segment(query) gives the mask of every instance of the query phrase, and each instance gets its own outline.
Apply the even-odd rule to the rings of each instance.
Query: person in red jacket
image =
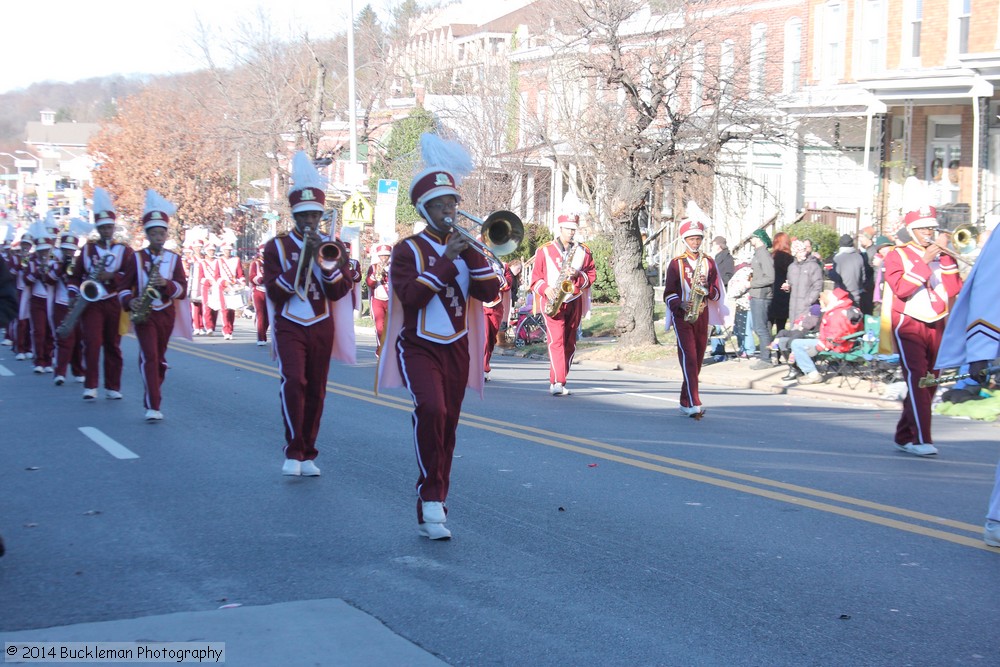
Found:
[[[820,294],[820,303],[822,314],[819,331],[817,338],[801,338],[790,341],[789,347],[795,363],[803,374],[798,380],[798,384],[805,385],[821,382],[824,378],[817,370],[812,358],[820,351],[847,352],[852,348],[853,343],[844,337],[862,330],[863,324],[863,314],[854,304],[849,292],[839,287],[832,290],[826,290]]]
[[[705,233],[705,225],[699,220],[687,219],[680,225],[679,238],[684,247],[682,254],[673,258],[668,266],[664,286],[664,298],[676,335],[678,357],[683,374],[680,398],[680,413],[699,420],[704,412],[699,393],[699,377],[708,341],[708,329],[710,321],[709,303],[719,304],[725,297],[714,259],[700,252]],[[695,290],[701,291],[702,305],[699,312],[689,314]]]
[[[938,221],[934,207],[925,206],[905,214],[904,223],[912,241],[894,248],[886,256],[884,262],[884,287],[882,313],[883,325],[888,324],[889,335],[900,357],[900,363],[908,390],[894,438],[897,449],[919,456],[930,456],[938,454],[931,435],[932,402],[937,386],[919,387],[919,381],[928,373],[938,373],[933,369],[946,324],[951,299],[961,292],[962,281],[956,260],[941,250],[948,244],[947,234],[937,234]]]

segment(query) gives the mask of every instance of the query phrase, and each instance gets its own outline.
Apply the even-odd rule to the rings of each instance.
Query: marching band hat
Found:
[[[681,225],[679,231],[679,237],[682,239],[692,236],[705,236],[705,229],[704,224],[696,220],[685,220]]]
[[[154,190],[150,189],[146,192],[144,212],[142,219],[144,230],[149,230],[156,227],[168,228],[169,219],[176,211],[176,206],[167,200]]]
[[[926,228],[935,228],[939,227],[936,215],[937,211],[933,206],[927,206],[919,209],[908,212],[904,217],[904,226],[909,229]]]
[[[67,232],[61,235],[59,245],[60,249],[73,250],[77,250],[79,247],[79,238],[71,233]]]
[[[457,189],[455,177],[449,171],[439,168],[431,168],[418,173],[411,182],[410,193],[411,202],[415,207],[422,205],[435,198],[446,195],[452,195],[460,202],[461,197]]]
[[[109,193],[103,188],[98,187],[94,189],[93,202],[93,208],[95,223],[98,226],[106,224],[115,224],[116,220],[116,212]]]
[[[390,245],[386,244],[378,244],[375,249],[375,255],[391,255],[392,250]]]
[[[570,229],[578,229],[579,225],[580,216],[576,214],[565,214],[557,216],[557,223],[559,227]]]
[[[35,250],[39,250],[50,249],[52,246],[52,241],[48,234],[45,223],[39,220],[31,224],[28,231],[27,237],[29,234],[37,240],[35,244]]]
[[[287,194],[292,214],[307,211],[318,211],[323,212],[325,208],[325,183],[313,163],[304,151],[299,151],[293,156],[292,165],[292,173],[293,185]]]
[[[412,205],[425,215],[424,205],[431,200],[442,196],[451,195],[461,202],[461,197],[457,188],[463,178],[473,171],[472,155],[458,142],[446,140],[433,133],[424,133],[420,136],[422,169],[412,179],[409,191]]]

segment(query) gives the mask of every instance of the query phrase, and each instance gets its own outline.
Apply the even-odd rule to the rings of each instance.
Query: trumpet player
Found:
[[[8,326],[8,334],[12,342],[12,350],[15,354],[15,359],[19,361],[33,358],[31,335],[30,312],[30,304],[31,294],[30,289],[25,282],[25,277],[33,248],[33,240],[29,234],[24,233],[12,243],[12,248],[16,247],[12,257],[11,271],[15,280],[18,307],[16,317]]]
[[[724,301],[724,292],[714,260],[700,251],[705,235],[705,225],[700,220],[689,218],[682,222],[678,235],[683,247],[681,254],[673,258],[667,268],[664,285],[664,294],[669,322],[674,327],[679,361],[683,376],[680,397],[680,411],[682,415],[700,419],[704,412],[699,393],[699,376],[708,342],[708,329],[710,324],[723,324],[723,314],[719,305]]]
[[[48,236],[37,235],[34,256],[30,259],[24,274],[26,288],[30,293],[30,316],[35,365],[33,370],[35,374],[53,373],[53,366],[54,339],[48,315],[50,297],[54,289],[54,280],[50,274],[52,241]],[[40,229],[41,234],[47,233],[44,229]]]
[[[412,204],[428,224],[423,230],[394,246],[390,266],[390,304],[385,341],[379,361],[377,384],[378,389],[405,385],[413,400],[412,426],[418,466],[416,510],[419,534],[432,540],[450,539],[452,533],[445,525],[452,463],[456,442],[456,433],[467,385],[482,394],[485,379],[482,368],[485,326],[482,302],[497,299],[502,279],[466,236],[453,229],[460,197],[455,172],[466,174],[471,170],[471,158],[462,146],[427,133],[420,138],[425,168],[413,178],[409,191]],[[439,157],[427,165],[430,155]]]
[[[370,310],[375,326],[377,337],[376,358],[379,357],[385,334],[385,325],[389,301],[389,294],[388,289],[390,260],[392,249],[389,244],[378,244],[375,249],[375,259],[368,268],[366,278],[369,294]]]
[[[319,476],[321,471],[314,462],[318,455],[316,443],[322,417],[331,355],[348,363],[354,363],[354,334],[351,297],[354,282],[342,271],[347,259],[345,250],[318,232],[324,210],[325,198],[323,183],[312,161],[300,150],[293,158],[293,187],[287,196],[296,227],[290,233],[279,235],[266,243],[263,254],[263,271],[273,336],[281,379],[280,388],[281,411],[285,428],[284,462],[281,474],[293,476]],[[340,255],[335,259],[327,257],[327,248],[340,248],[341,252],[331,251],[330,255]]]
[[[168,366],[165,357],[171,334],[176,333],[192,340],[191,316],[184,300],[187,290],[187,280],[181,257],[176,253],[163,247],[168,235],[169,218],[176,212],[175,206],[152,189],[147,194],[142,222],[149,246],[133,254],[125,265],[118,298],[122,306],[129,311],[139,345],[139,367],[144,386],[145,418],[147,422],[158,422],[164,418],[161,411],[162,387]]]
[[[125,245],[115,241],[116,212],[108,192],[102,188],[94,188],[93,207],[98,239],[87,243],[74,263],[68,289],[74,297],[80,297],[82,287],[86,286],[88,304],[80,317],[84,348],[85,377],[83,400],[96,399],[101,370],[101,355],[103,351],[103,369],[106,398],[113,400],[121,400],[122,358],[120,324],[122,309],[118,298],[118,283],[123,268],[132,255],[132,250]]]
[[[68,285],[72,277],[72,267],[79,249],[79,238],[73,232],[66,232],[60,237],[59,250],[62,256],[51,273],[55,285],[52,303],[52,330],[57,330],[69,313],[71,298]],[[67,370],[71,370],[73,377],[83,381],[85,375],[82,340],[79,334],[79,326],[73,326],[66,335],[56,336],[56,342],[54,372],[54,384],[60,386],[65,383]],[[70,224],[89,226],[85,221],[76,219]]]
[[[534,303],[536,308],[541,307],[547,328],[550,381],[550,393],[554,396],[568,396],[567,378],[576,347],[580,324],[590,305],[590,289],[596,278],[596,266],[589,248],[574,240],[578,230],[580,215],[565,213],[558,216],[558,238],[536,249],[529,289],[535,294]],[[563,302],[556,308],[550,308],[550,304],[557,303],[560,298]]]
[[[948,241],[947,235],[937,233],[938,224],[935,207],[925,205],[908,212],[904,218],[904,224],[912,240],[907,244],[893,248],[886,256],[882,314],[883,334],[880,341],[890,339],[897,350],[908,390],[894,438],[896,447],[902,451],[919,456],[932,456],[938,454],[931,435],[932,400],[937,387],[921,387],[918,382],[933,368],[947,320],[950,300],[959,294],[962,284],[957,263],[948,253],[942,252]],[[904,200],[911,182],[904,183]]]

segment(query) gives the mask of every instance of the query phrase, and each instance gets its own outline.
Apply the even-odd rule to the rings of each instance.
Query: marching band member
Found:
[[[257,334],[257,346],[265,346],[267,342],[267,330],[269,326],[266,289],[264,284],[263,263],[263,252],[266,244],[261,244],[257,249],[256,255],[250,263],[248,270],[249,275],[248,279],[252,289],[252,300],[254,311],[254,318]]]
[[[1000,239],[995,229],[982,247],[955,302],[944,331],[934,368],[938,369],[957,368],[969,365],[970,379],[982,386],[988,385],[987,366],[1000,358]],[[995,483],[990,496],[983,535],[986,545],[1000,548],[1000,463],[996,471]]]
[[[183,300],[187,292],[187,280],[180,255],[163,247],[168,235],[169,218],[176,212],[176,207],[153,190],[147,190],[142,221],[149,245],[132,256],[125,266],[119,297],[122,306],[129,311],[139,345],[139,366],[145,389],[144,401],[146,422],[162,421],[161,402],[161,390],[168,366],[165,357],[171,334],[175,333],[192,340],[191,319]]]
[[[30,294],[30,304],[29,308],[35,364],[33,373],[40,374],[53,372],[53,364],[54,341],[48,313],[50,296],[54,289],[54,280],[49,276],[50,269],[52,242],[47,235],[47,228],[39,221],[32,226],[38,230],[33,234],[37,240],[34,256],[29,262],[24,274],[26,288]]]
[[[72,267],[76,260],[76,255],[80,250],[78,233],[87,234],[92,227],[87,221],[78,218],[71,221],[70,230],[61,236],[59,246],[61,257],[51,273],[55,286],[52,304],[52,332],[57,330],[69,312],[71,303],[71,297],[68,286],[72,276]],[[71,370],[73,376],[81,382],[85,379],[85,369],[83,363],[83,347],[79,324],[64,335],[55,337],[56,344],[54,385],[60,386],[65,383],[67,369]]]
[[[18,302],[18,311],[17,318],[10,323],[11,337],[16,360],[33,359],[30,312],[31,290],[25,281],[26,272],[32,256],[34,243],[30,234],[22,233],[19,239],[15,236],[15,241],[12,246],[16,246],[17,250],[13,257],[12,270],[15,275],[15,280]]]
[[[207,308],[203,293],[203,287],[206,280],[206,264],[204,256],[204,249],[205,245],[203,240],[197,239],[190,246],[190,259],[187,272],[188,280],[188,298],[192,315],[193,335],[198,336],[204,335],[208,332],[204,327]]]
[[[548,337],[548,351],[550,363],[550,393],[554,396],[570,395],[570,390],[566,387],[568,374],[577,345],[577,332],[583,317],[590,306],[590,288],[596,279],[596,266],[589,248],[585,245],[574,240],[577,233],[580,215],[565,213],[558,216],[559,235],[556,239],[543,245],[536,250],[529,289],[535,294],[534,304],[544,315]],[[564,299],[554,313],[550,314],[550,304],[555,304],[560,298]],[[563,286],[572,287],[565,292],[561,291]]]
[[[911,176],[904,185],[904,200],[914,208],[905,215],[904,224],[912,239],[908,244],[891,249],[884,261],[885,273],[882,319],[884,328],[887,317],[891,330],[880,340],[892,340],[898,352],[908,392],[896,430],[895,443],[899,450],[919,456],[930,456],[938,454],[931,435],[932,401],[937,387],[920,387],[919,382],[933,367],[949,311],[949,300],[958,294],[962,284],[956,261],[941,250],[947,243],[947,235],[941,234],[935,239],[937,226],[936,209],[925,204],[920,182]]]
[[[321,245],[329,240],[319,232],[325,201],[323,182],[313,163],[302,150],[293,157],[293,186],[287,197],[296,226],[291,233],[280,235],[267,242],[263,255],[263,269],[273,338],[281,375],[280,394],[285,430],[284,464],[281,471],[285,475],[318,476],[321,472],[314,462],[318,455],[316,441],[322,417],[331,355],[348,363],[354,363],[354,331],[350,293],[354,285],[341,270],[318,257]]]
[[[201,287],[203,300],[203,336],[213,336],[217,327],[219,311],[222,306],[221,294],[218,289],[218,284],[215,277],[219,271],[218,265],[221,258],[221,248],[216,245],[206,244],[202,258],[203,278]]]
[[[100,363],[102,349],[104,356],[103,363],[104,385],[108,399],[117,400],[122,398],[121,390],[122,361],[120,325],[122,310],[118,297],[118,283],[122,268],[131,257],[133,250],[113,239],[116,223],[116,213],[109,194],[104,188],[95,188],[93,206],[96,227],[100,238],[86,244],[74,263],[68,289],[74,297],[80,296],[81,285],[90,280],[99,285],[96,296],[83,311],[80,325],[83,336],[85,359],[85,376],[83,400],[96,399],[101,367]]]
[[[385,334],[385,324],[389,301],[388,287],[390,260],[392,249],[389,244],[380,244],[375,247],[376,259],[369,266],[366,277],[369,294],[370,311],[374,322],[377,336],[376,357],[378,359]]]
[[[511,306],[511,287],[514,281],[514,276],[509,265],[505,264],[503,281],[498,298],[493,301],[483,304],[486,321],[486,335],[484,359],[484,380],[489,382],[491,370],[491,360],[500,330],[501,324],[507,320]]]
[[[214,278],[220,301],[220,308],[223,318],[223,334],[225,340],[232,340],[237,307],[241,310],[244,306],[243,300],[236,294],[236,290],[241,290],[246,287],[246,280],[240,259],[232,246],[225,245],[221,247],[222,255],[216,262]]]
[[[413,178],[410,188],[411,202],[427,223],[427,228],[394,246],[390,267],[390,303],[385,341],[380,355],[376,389],[406,385],[414,403],[412,421],[419,474],[416,485],[419,534],[433,540],[450,538],[451,533],[445,525],[447,511],[446,506],[458,424],[467,385],[474,388],[482,395],[483,383],[484,317],[481,302],[496,300],[501,280],[480,253],[474,250],[463,236],[451,228],[460,198],[456,180],[471,172],[472,160],[462,146],[425,133],[420,140],[425,168]]]
[[[700,420],[704,412],[699,394],[699,376],[707,346],[709,325],[722,324],[726,313],[722,305],[725,295],[714,259],[700,252],[706,231],[705,224],[698,218],[703,217],[699,208],[691,202],[688,206],[688,217],[681,224],[678,236],[684,247],[683,252],[672,259],[667,269],[664,286],[664,294],[669,320],[675,331],[679,362],[684,376],[680,394],[680,413]]]

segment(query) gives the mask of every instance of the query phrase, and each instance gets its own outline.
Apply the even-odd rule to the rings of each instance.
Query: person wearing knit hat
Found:
[[[139,346],[139,369],[143,377],[145,420],[150,424],[164,419],[161,411],[162,387],[168,366],[166,356],[171,335],[176,334],[191,340],[191,315],[186,306],[187,280],[180,255],[163,247],[168,238],[170,218],[176,213],[176,206],[154,190],[147,190],[142,221],[148,246],[136,252],[125,266],[121,282],[120,303],[129,312]]]
[[[49,301],[54,291],[54,279],[50,273],[51,269],[50,262],[52,246],[52,239],[47,236],[48,230],[43,221],[36,221],[28,231],[36,238],[34,253],[23,274],[26,288],[30,294],[29,308],[35,364],[33,373],[40,374],[53,372],[54,339],[48,313]]]
[[[904,215],[904,223],[912,238],[908,244],[890,249],[884,260],[885,279],[881,313],[883,326],[880,341],[880,351],[887,351],[886,343],[891,341],[900,356],[900,363],[908,391],[893,441],[899,450],[919,456],[932,456],[938,453],[931,435],[932,403],[937,386],[921,387],[919,382],[928,373],[937,373],[932,368],[946,326],[950,301],[960,293],[962,282],[956,260],[940,251],[948,241],[946,234],[935,235],[938,225],[935,209],[928,204],[926,184],[912,177],[903,184],[903,201],[914,207]]]
[[[680,413],[685,416],[701,419],[704,413],[699,391],[699,376],[707,347],[709,324],[723,326],[728,310],[724,305],[725,290],[713,259],[701,252],[705,234],[707,217],[694,202],[688,202],[687,214],[678,231],[678,238],[682,247],[681,253],[673,258],[668,265],[664,283],[664,295],[668,316],[668,325],[674,328],[679,362],[683,377],[680,395]]]
[[[772,240],[764,230],[758,228],[751,237],[750,243],[754,250],[751,262],[751,278],[749,295],[750,301],[750,310],[754,332],[758,339],[759,360],[750,368],[756,370],[772,370],[774,367],[771,361],[772,324],[769,313],[774,290],[775,272],[773,256],[768,250]]]
[[[385,334],[385,326],[389,303],[389,272],[392,249],[391,245],[382,243],[375,246],[371,263],[366,274],[366,283],[368,287],[370,310],[374,321],[377,339],[375,355],[378,359]]]
[[[316,444],[323,413],[331,355],[346,363],[355,363],[353,308],[350,296],[355,283],[341,270],[342,264],[324,259],[320,254],[320,246],[331,239],[319,232],[325,206],[325,184],[312,161],[302,150],[292,157],[292,186],[287,196],[295,225],[290,233],[279,235],[266,243],[263,253],[263,282],[267,294],[273,345],[272,350],[279,363],[281,412],[285,429],[284,461],[281,474],[293,476],[318,476],[321,472],[314,462],[319,453]]]
[[[394,245],[389,263],[389,308],[384,341],[380,350],[376,390],[406,385],[414,402],[412,422],[419,473],[416,484],[416,510],[419,534],[432,540],[449,539],[452,532],[445,526],[450,477],[462,405],[468,385],[482,394],[484,375],[485,320],[482,303],[496,300],[502,281],[482,254],[476,251],[463,235],[451,229],[461,196],[458,188],[463,178],[472,172],[472,160],[465,148],[459,144],[425,132],[421,137],[422,170],[415,175],[409,189],[411,201],[428,225],[423,230]]]
[[[536,249],[529,287],[534,296],[533,307],[545,317],[549,363],[549,391],[552,396],[565,396],[571,393],[566,384],[576,348],[580,323],[590,309],[591,288],[596,279],[596,266],[590,248],[576,240],[580,217],[577,211],[580,203],[571,192],[561,206],[561,212],[557,218],[557,238]]]
[[[266,244],[261,243],[258,247],[256,254],[249,264],[248,269],[248,282],[250,286],[257,340],[256,346],[267,346],[267,332],[269,325],[267,306],[266,288],[264,284],[263,263],[263,254]]]
[[[123,365],[120,326],[122,310],[118,297],[118,284],[124,267],[131,260],[132,251],[127,245],[116,242],[113,237],[116,225],[116,212],[109,193],[102,187],[94,190],[92,211],[99,238],[87,243],[77,256],[68,285],[71,296],[78,297],[81,293],[81,287],[86,284],[86,304],[79,318],[80,332],[83,338],[85,357],[84,361],[85,375],[83,400],[96,399],[102,369],[101,356],[103,351],[103,372],[106,397],[112,400],[121,400],[121,380]]]

